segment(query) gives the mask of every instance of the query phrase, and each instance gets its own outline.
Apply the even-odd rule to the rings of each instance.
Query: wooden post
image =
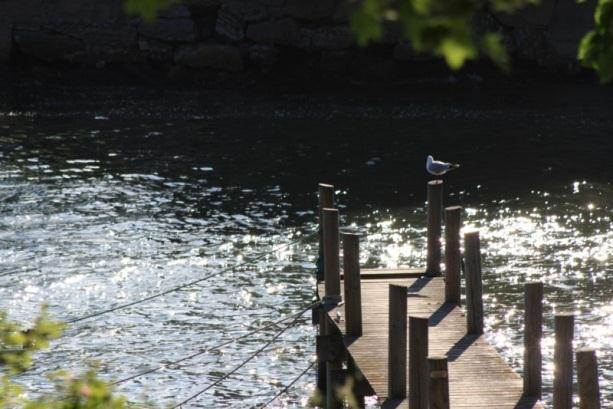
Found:
[[[428,359],[428,363],[430,380],[429,393],[430,409],[450,409],[449,398],[448,373],[448,365],[446,356],[430,356]]]
[[[389,285],[389,328],[388,351],[388,397],[396,399],[406,399],[407,347],[407,287],[394,285]]]
[[[462,210],[462,206],[452,206],[445,209],[445,302],[455,304],[459,306],[461,302],[461,265],[460,242],[461,214]]]
[[[481,261],[479,232],[475,231],[464,234],[465,246],[466,289],[467,330],[468,334],[474,334],[479,335],[483,334],[483,310],[482,287]]]
[[[317,281],[320,282],[324,280],[323,269],[323,208],[334,208],[334,186],[329,184],[320,183],[318,186],[319,210],[319,247],[317,265],[318,263],[317,276]]]
[[[326,409],[339,409],[343,408],[343,403],[339,398],[337,394],[338,389],[334,382],[334,378],[333,373],[337,371],[342,370],[342,361],[336,360],[332,361],[327,361],[326,366],[327,387],[326,394]]]
[[[429,409],[429,374],[427,357],[428,355],[428,318],[413,316],[409,316],[409,408],[414,409]]]
[[[344,286],[346,334],[352,336],[362,336],[362,331],[361,289],[361,283],[359,259],[359,238],[358,234],[352,233],[342,233],[343,241]]]
[[[562,313],[556,314],[554,323],[555,331],[554,368],[553,409],[572,409],[572,398],[573,370],[572,366],[573,360],[572,342],[574,329],[574,317],[572,313]]]
[[[340,288],[339,244],[339,215],[337,209],[323,208],[323,228],[324,250],[324,267],[325,295],[322,301],[325,303],[337,303],[341,301]]]
[[[441,246],[440,240],[441,234],[441,225],[443,194],[443,180],[433,180],[428,182],[427,189],[427,259],[426,276],[440,276]]]
[[[326,361],[318,357],[317,368],[317,388],[321,394],[322,397],[325,396],[327,387],[326,366]],[[318,309],[319,318],[318,316],[319,324],[319,335],[325,336],[328,335],[327,326],[327,314],[323,306],[322,307],[321,303]]]
[[[525,284],[524,335],[524,387],[523,391],[524,395],[541,398],[542,393],[542,358],[541,347],[543,312],[543,283],[539,282],[535,282]]]
[[[598,369],[596,351],[592,348],[579,348],[576,352],[576,361],[577,369],[578,387],[580,402],[580,409],[601,409],[598,375]]]

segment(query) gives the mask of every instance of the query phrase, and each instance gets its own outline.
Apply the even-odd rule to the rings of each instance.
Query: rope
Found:
[[[270,400],[258,407],[258,409],[262,409],[268,406],[269,405],[278,398],[284,394],[287,393],[290,388],[303,376],[311,369],[312,369],[315,364],[318,361],[314,361],[310,363],[310,364],[307,368],[303,370],[300,374],[273,397]]]
[[[206,387],[194,394],[177,404],[171,407],[171,409],[177,409],[214,387],[235,373],[267,348],[287,330],[292,327],[305,312],[309,310],[312,306],[306,308],[287,325],[261,347],[253,353],[245,360],[223,376],[214,382],[206,386]],[[312,304],[314,305],[319,303],[319,302]]]
[[[79,317],[66,320],[66,323],[72,324],[89,319],[120,310],[158,298],[194,285],[232,270],[249,264],[255,261],[261,260],[272,253],[288,247],[298,243],[317,234],[317,230],[307,235],[301,237],[293,241],[277,247],[269,252],[261,254],[255,257],[233,266],[221,270],[203,277],[151,295],[138,300],[123,304],[118,305],[114,307],[89,314]]]
[[[132,375],[113,382],[110,384],[115,385],[130,381],[139,377],[152,373],[194,358],[211,351],[217,350],[223,347],[275,326],[289,319],[299,317],[305,313],[305,311],[318,305],[322,302],[321,301],[317,301],[305,308],[305,309],[276,321],[255,329],[247,333],[211,347],[202,349],[188,356],[164,364]]]

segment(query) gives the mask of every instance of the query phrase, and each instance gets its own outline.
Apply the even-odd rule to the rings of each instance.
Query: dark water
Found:
[[[528,114],[523,111],[489,113],[446,111],[444,115],[402,115],[401,108],[392,114],[307,117],[276,113],[265,118],[197,118],[168,121],[156,119],[136,121],[99,117],[75,120],[3,115],[0,119],[0,306],[8,310],[11,318],[26,322],[34,317],[41,303],[47,303],[54,317],[69,319],[147,296],[216,272],[224,272],[200,283],[138,305],[71,325],[66,336],[38,356],[36,366],[20,380],[38,390],[51,390],[43,374],[63,367],[78,372],[95,361],[102,376],[113,381],[215,345],[302,309],[311,302],[314,288],[313,265],[318,246],[310,233],[315,226],[316,182],[335,183],[343,222],[367,233],[362,249],[363,265],[387,267],[424,265],[425,173],[422,166],[427,152],[464,165],[446,179],[446,203],[464,205],[466,226],[480,228],[483,246],[487,336],[514,368],[521,371],[523,282],[539,280],[545,283],[545,400],[550,400],[553,313],[567,309],[576,313],[576,346],[590,345],[598,349],[604,407],[613,405],[613,286],[611,282],[613,241],[610,169],[612,122],[597,109]],[[237,373],[192,401],[187,407],[244,408],[264,403],[313,361],[315,332],[307,315]],[[182,363],[117,386],[132,401],[148,400],[162,406],[180,402],[217,379],[256,351],[281,328],[276,327]],[[314,373],[310,372],[275,404],[282,407],[303,407],[313,389]]]

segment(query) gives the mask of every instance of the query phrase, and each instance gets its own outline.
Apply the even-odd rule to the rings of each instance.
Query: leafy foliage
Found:
[[[57,394],[44,395],[34,399],[28,399],[26,391],[14,380],[15,376],[29,368],[32,363],[32,356],[35,352],[48,347],[51,341],[60,337],[65,324],[50,319],[44,306],[39,316],[32,327],[27,329],[22,329],[18,323],[8,320],[6,312],[0,311],[0,409],[16,408],[31,409],[126,409],[125,398],[114,396],[111,385],[96,376],[95,371],[91,369],[81,376],[74,377],[67,373],[63,372],[56,373],[53,378],[56,383]]]
[[[599,74],[601,82],[608,82],[613,80],[613,0],[599,0],[597,8],[595,12],[595,28],[587,33],[583,38],[580,44],[578,57],[584,65],[595,69]]]
[[[351,17],[351,26],[356,35],[358,44],[364,45],[371,41],[380,39],[383,34],[382,26],[385,20],[396,20],[402,24],[406,38],[417,52],[430,52],[445,59],[448,66],[453,69],[460,69],[468,60],[477,58],[480,50],[506,71],[508,67],[508,56],[502,44],[500,35],[496,33],[487,33],[478,39],[473,30],[473,18],[483,7],[483,2],[479,0],[363,0]],[[493,0],[490,5],[494,10],[511,11],[537,0]]]
[[[46,307],[43,307],[40,315],[36,320],[32,328],[25,330],[21,329],[18,323],[9,321],[5,312],[0,310],[0,363],[7,372],[13,374],[26,370],[31,364],[32,353],[38,350],[43,349],[48,347],[50,341],[59,337],[63,328],[63,324],[49,320],[47,313]]]
[[[163,10],[178,2],[178,0],[124,0],[124,8],[127,14],[142,16],[146,21],[150,21],[154,20],[158,13]]]

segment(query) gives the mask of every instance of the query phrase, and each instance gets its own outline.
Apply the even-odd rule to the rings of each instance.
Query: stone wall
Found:
[[[189,0],[163,13],[152,24],[124,14],[121,0],[1,0],[0,5],[0,64],[20,62],[65,64],[100,68],[112,63],[149,65],[168,71],[179,68],[184,70],[224,72],[287,70],[297,73],[330,73],[345,74],[359,71],[371,75],[393,75],[397,67],[430,58],[414,55],[401,38],[401,29],[390,24],[381,44],[365,49],[357,48],[347,23],[351,5],[347,0]],[[514,15],[484,13],[475,19],[477,31],[493,30],[502,32],[509,49],[515,57],[535,62],[542,66],[557,67],[575,64],[576,47],[581,36],[591,27],[594,4],[578,4],[573,0],[543,0],[541,5]]]

